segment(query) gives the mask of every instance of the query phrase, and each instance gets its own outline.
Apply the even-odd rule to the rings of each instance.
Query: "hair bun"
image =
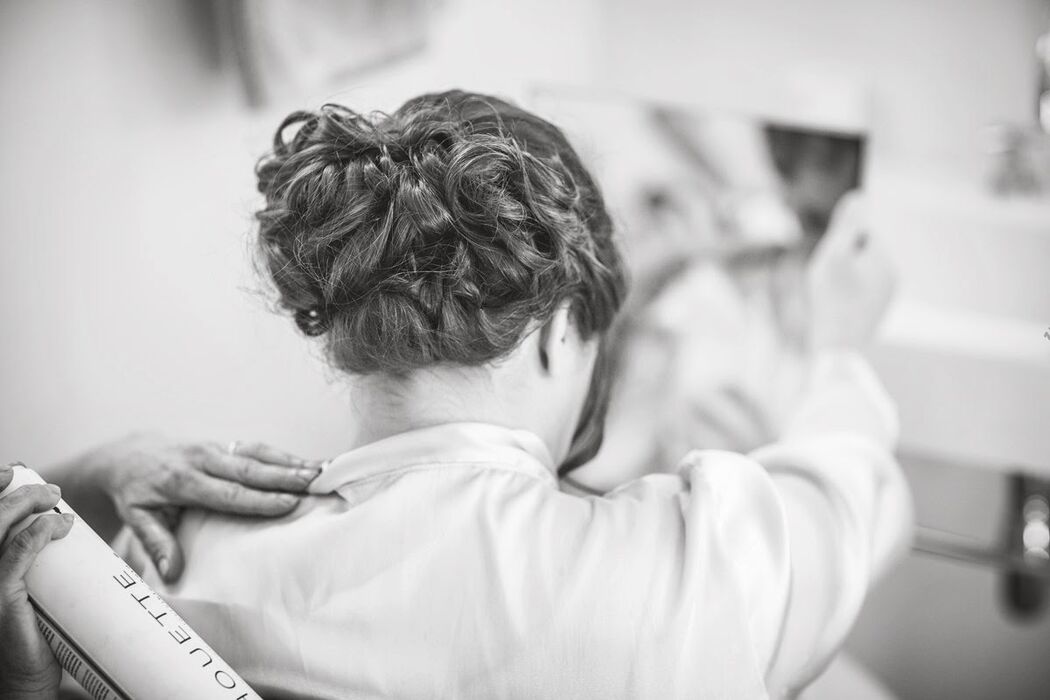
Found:
[[[624,279],[601,194],[560,131],[545,121],[498,99],[458,92],[416,97],[392,115],[363,116],[341,106],[326,105],[316,112],[295,112],[283,121],[276,134],[273,151],[257,165],[258,185],[267,202],[259,214],[259,250],[283,305],[306,336],[326,336],[333,364],[352,373],[403,372],[437,363],[479,364],[509,353],[535,319],[545,319],[565,300],[571,301],[575,320],[584,336],[608,327],[623,295]]]

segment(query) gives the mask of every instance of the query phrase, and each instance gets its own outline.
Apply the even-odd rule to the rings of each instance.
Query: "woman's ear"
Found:
[[[563,363],[563,355],[567,351],[570,329],[570,313],[568,304],[561,304],[551,317],[540,329],[538,348],[541,366],[547,373],[553,373],[561,370]]]

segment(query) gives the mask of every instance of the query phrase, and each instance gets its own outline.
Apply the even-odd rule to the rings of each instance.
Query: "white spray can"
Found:
[[[42,632],[63,668],[96,700],[259,700],[258,696],[236,672],[220,657],[78,516],[66,537],[50,543],[37,557],[24,579]],[[22,465],[13,466],[13,478],[0,497],[23,485],[46,483],[37,473]],[[11,529],[10,537],[31,523],[39,514],[31,515]],[[64,500],[54,508],[61,513],[75,513]]]

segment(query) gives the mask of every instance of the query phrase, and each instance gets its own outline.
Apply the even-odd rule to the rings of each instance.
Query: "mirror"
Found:
[[[828,227],[837,202],[861,183],[866,135],[828,131],[814,126],[778,123],[758,117],[549,88],[536,91],[534,104],[541,114],[562,126],[600,183],[616,223],[632,278],[632,289],[612,344],[614,380],[604,445],[597,458],[572,473],[568,483],[600,492],[655,469],[673,469],[679,457],[694,446],[748,451],[770,441],[801,386],[807,353],[807,317],[804,276],[808,257]]]

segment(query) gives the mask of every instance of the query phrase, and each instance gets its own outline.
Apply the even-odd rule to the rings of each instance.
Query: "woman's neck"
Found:
[[[536,432],[542,439],[541,427],[532,417],[531,401],[523,396],[521,401],[507,401],[508,378],[486,368],[449,367],[420,370],[407,377],[373,376],[360,377],[354,382],[351,392],[355,423],[352,444],[357,447],[400,433],[441,424],[465,422],[480,422]]]

